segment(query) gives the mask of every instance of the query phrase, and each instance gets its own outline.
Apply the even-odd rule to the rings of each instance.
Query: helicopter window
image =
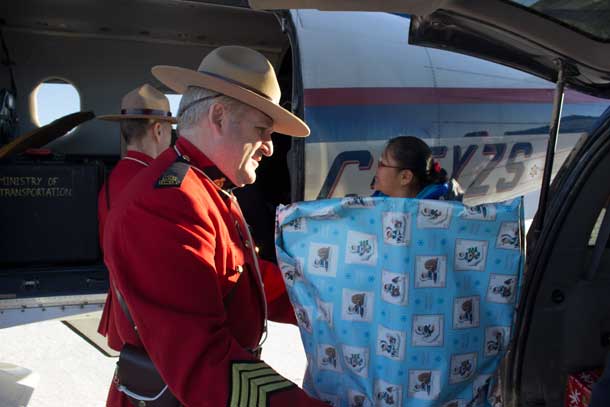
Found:
[[[33,119],[35,124],[40,127],[50,123],[59,118],[69,114],[81,111],[81,104],[79,92],[74,85],[65,80],[57,78],[52,78],[41,82],[34,90],[32,95],[33,109]]]

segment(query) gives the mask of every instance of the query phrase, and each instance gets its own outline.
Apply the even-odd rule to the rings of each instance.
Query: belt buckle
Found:
[[[114,384],[114,385],[118,387],[120,385],[119,381],[118,372],[118,366],[116,366],[114,372],[114,373],[112,381]]]

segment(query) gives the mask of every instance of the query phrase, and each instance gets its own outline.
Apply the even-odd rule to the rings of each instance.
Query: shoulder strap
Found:
[[[134,321],[124,300],[118,289],[119,288],[114,287],[115,294],[118,301],[125,315],[133,328],[136,335],[139,339],[139,334],[137,328]]]
[[[171,188],[180,187],[187,173],[189,168],[191,168],[190,164],[182,159],[181,157],[178,157],[160,176],[157,180],[154,187],[157,188]]]

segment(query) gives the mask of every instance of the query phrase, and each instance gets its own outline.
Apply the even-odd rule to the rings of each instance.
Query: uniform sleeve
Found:
[[[104,225],[107,217],[106,196],[105,190],[106,184],[104,184],[98,195],[98,234],[100,247],[102,246],[103,240]],[[112,290],[109,290],[107,296],[98,328],[97,332],[103,336],[106,336],[108,331],[109,321],[111,302]]]
[[[216,235],[213,218],[189,196],[177,188],[163,190],[157,204],[148,203],[144,206],[134,203],[122,213],[105,238],[106,257],[137,326],[142,343],[170,389],[185,406],[232,406],[261,405],[280,406],[287,401],[296,406],[314,406],[323,404],[310,398],[300,389],[242,348],[229,332],[214,260]]]
[[[293,307],[289,299],[281,272],[278,266],[271,262],[259,258],[260,268],[264,284],[264,288],[268,306],[268,315],[269,319],[276,322],[287,323],[295,325],[297,324],[296,318]]]
[[[104,225],[106,220],[107,214],[106,198],[105,187],[106,185],[104,184],[98,195],[98,212],[97,210],[98,218],[98,229],[99,243],[101,247],[103,241],[103,237]]]

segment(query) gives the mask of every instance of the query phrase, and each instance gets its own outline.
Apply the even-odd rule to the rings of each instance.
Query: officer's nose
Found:
[[[268,139],[262,142],[261,149],[263,155],[268,157],[272,156],[273,152],[273,144],[270,134]]]

